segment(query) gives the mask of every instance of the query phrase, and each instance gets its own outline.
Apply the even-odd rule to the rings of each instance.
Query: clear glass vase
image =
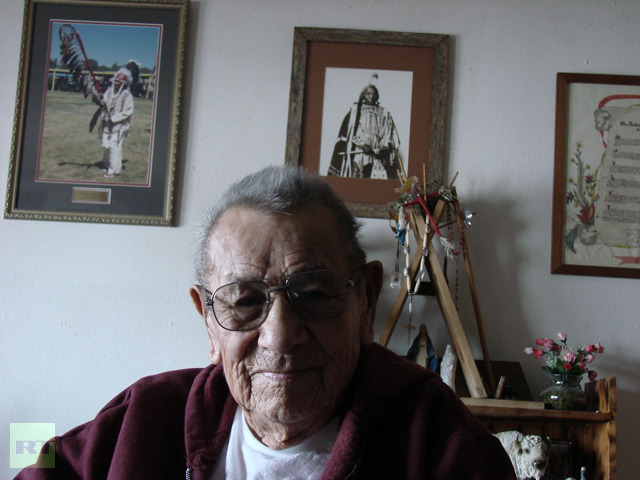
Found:
[[[557,374],[548,374],[551,385],[540,393],[541,400],[552,409],[563,410],[585,410],[587,406],[587,397],[580,385],[583,375]]]

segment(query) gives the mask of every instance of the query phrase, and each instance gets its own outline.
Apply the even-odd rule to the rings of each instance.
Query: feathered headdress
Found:
[[[114,77],[116,77],[119,75],[124,75],[127,81],[127,85],[131,88],[138,82],[139,76],[140,67],[138,62],[134,60],[129,60],[125,66],[118,69]]]
[[[70,24],[64,24],[59,28],[60,46],[60,51],[62,63],[66,64],[73,76],[74,80],[84,87],[85,98],[90,94],[102,95],[102,91],[89,62],[80,36],[76,29]],[[84,69],[89,73],[89,77],[85,76]]]

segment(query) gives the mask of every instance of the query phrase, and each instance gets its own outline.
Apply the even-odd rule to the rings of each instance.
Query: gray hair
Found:
[[[249,175],[235,183],[220,196],[217,202],[207,209],[196,233],[197,250],[195,257],[195,272],[197,281],[202,285],[208,267],[211,263],[208,253],[208,240],[220,218],[226,211],[234,207],[247,207],[266,214],[288,213],[294,210],[304,208],[313,203],[327,207],[334,213],[343,236],[347,254],[357,266],[366,264],[366,254],[359,240],[360,224],[328,184],[318,177],[299,168],[285,166],[271,166]]]

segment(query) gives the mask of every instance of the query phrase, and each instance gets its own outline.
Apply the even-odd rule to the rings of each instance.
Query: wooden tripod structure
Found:
[[[426,267],[445,322],[462,369],[470,394],[474,398],[484,398],[488,396],[475,362],[456,307],[432,242],[435,229],[431,228],[428,233]],[[466,243],[462,241],[462,246],[476,320],[482,345],[487,378],[491,392],[496,390],[479,308],[477,294]],[[379,342],[383,347],[387,345],[400,316],[409,293],[407,282],[401,282],[400,290],[382,333]],[[421,245],[426,226],[424,217],[418,215],[411,209],[407,209],[409,223],[419,245]],[[418,273],[423,251],[418,248],[408,269],[408,274],[413,283]],[[453,187],[453,205],[459,231],[462,232],[463,220],[455,189]],[[446,201],[439,199],[432,215],[433,220],[437,225],[446,207]]]

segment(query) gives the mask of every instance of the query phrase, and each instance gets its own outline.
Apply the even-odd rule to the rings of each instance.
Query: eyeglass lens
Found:
[[[271,291],[286,290],[289,302],[296,311],[304,316],[316,319],[328,318],[341,314],[346,308],[348,300],[347,293],[347,286],[351,284],[339,273],[330,271],[312,271],[295,274],[288,278],[284,287],[269,288],[263,281],[245,281],[229,284],[218,288],[212,296],[213,311],[216,319],[223,328],[236,331],[253,329],[260,325],[267,316],[271,302]]]

